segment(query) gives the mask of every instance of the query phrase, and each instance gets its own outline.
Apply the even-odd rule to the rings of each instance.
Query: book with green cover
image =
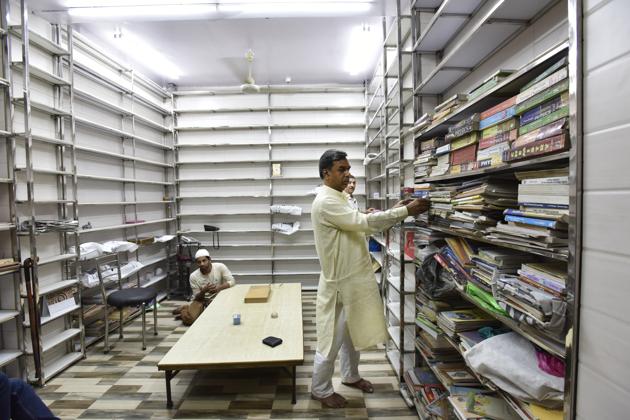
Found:
[[[526,134],[545,125],[549,124],[555,121],[568,116],[569,114],[569,107],[570,106],[566,105],[553,112],[526,125],[519,128],[519,136]]]
[[[546,90],[517,105],[515,109],[515,114],[519,115],[540,104],[568,90],[569,86],[569,82],[567,78]]]

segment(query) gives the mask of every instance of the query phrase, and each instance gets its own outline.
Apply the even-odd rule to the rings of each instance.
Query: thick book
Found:
[[[507,142],[513,142],[517,139],[518,135],[518,129],[514,129],[509,131],[500,133],[494,136],[489,137],[480,139],[479,142],[478,149],[483,149],[488,148],[496,144]]]
[[[569,184],[569,176],[555,176],[551,177],[533,178],[525,179],[520,183],[523,185],[527,185],[550,184]]]
[[[516,96],[513,96],[489,109],[485,111],[480,114],[480,119],[483,120],[489,117],[507,109],[514,106],[516,102]]]
[[[511,148],[509,142],[503,142],[482,150],[478,150],[477,155],[477,160],[480,161],[490,160],[490,165],[493,166],[497,165],[503,162],[503,153]]]
[[[529,99],[539,93],[549,88],[564,79],[568,78],[568,71],[567,67],[564,67],[537,83],[525,90],[518,94],[516,100],[517,105]]]
[[[545,69],[544,71],[537,76],[522,87],[520,89],[520,93],[528,89],[539,82],[545,79],[549,76],[554,73],[561,68],[567,66],[568,62],[568,57],[564,56]]]
[[[558,205],[569,205],[569,195],[547,195],[541,194],[535,195],[523,194],[519,194],[518,199],[519,205],[525,205],[525,203],[551,204]]]
[[[468,94],[455,94],[436,106],[435,108],[435,112],[439,112],[444,109],[459,105],[459,104],[464,103],[468,100]]]
[[[526,134],[519,136],[513,143],[513,147],[518,147],[561,134],[566,132],[567,122],[567,118],[562,118],[558,120],[534,130],[533,130]]]
[[[435,152],[436,157],[437,156],[440,156],[450,152],[451,148],[451,144],[449,143],[447,144],[446,144],[437,148]],[[439,158],[438,160],[438,165],[439,163]]]
[[[460,121],[456,124],[448,128],[448,133],[445,137],[445,139],[450,140],[460,137],[471,132],[479,130],[479,114],[475,113],[469,117]]]
[[[514,73],[514,70],[499,70],[493,74],[471,90],[469,93],[468,99],[472,101],[474,99],[482,95],[503,81],[507,77],[513,73]]]
[[[450,143],[450,151],[455,151],[475,143],[478,141],[479,136],[479,132],[476,131],[461,137],[454,140]]]
[[[568,92],[565,92],[560,95],[555,97],[550,100],[539,105],[531,109],[520,116],[520,126],[522,127],[534,121],[544,117],[561,108],[568,105],[569,97]]]
[[[557,136],[551,137],[543,140],[506,151],[503,157],[503,161],[506,162],[516,161],[549,154],[567,150],[569,147],[569,142],[565,133]]]
[[[477,144],[472,144],[470,145],[450,153],[450,164],[451,166],[455,165],[459,165],[464,163],[476,161]]]
[[[569,195],[569,187],[568,182],[562,184],[558,183],[530,184],[520,184],[518,187],[518,194],[521,195]]]
[[[568,78],[552,86],[548,89],[543,91],[527,100],[517,105],[515,111],[517,115],[519,115],[552,98],[559,95],[564,92],[568,90],[569,84]]]
[[[529,263],[523,264],[522,271],[539,275],[543,277],[549,278],[561,283],[566,283],[568,276],[567,267],[567,263],[563,262],[555,261],[557,262],[537,263]]]
[[[519,128],[519,137],[541,127],[568,116],[569,114],[569,106],[567,105],[551,113],[546,116],[536,120],[526,125]]]
[[[513,106],[508,108],[493,115],[484,119],[479,122],[479,129],[484,129],[492,126],[511,118],[515,115],[515,107]]]
[[[504,210],[504,215],[509,215],[542,219],[557,221],[568,223],[568,214],[555,214],[550,212],[548,213],[533,211],[528,211],[513,209],[512,208]]]
[[[515,177],[520,181],[528,179],[537,178],[553,177],[560,176],[569,176],[569,170],[568,166],[563,168],[549,169],[537,170],[523,171],[519,171],[514,173]]]
[[[482,130],[481,137],[483,139],[494,136],[501,133],[510,131],[519,127],[517,118],[512,118],[508,120],[488,128]]]
[[[505,215],[504,220],[510,222],[514,222],[543,227],[553,229],[561,229],[565,230],[569,227],[566,223],[557,221],[526,217],[511,215]]]
[[[522,208],[530,208],[530,211],[535,211],[536,209],[565,210],[569,210],[569,204],[544,203],[532,202],[519,202],[519,206]]]

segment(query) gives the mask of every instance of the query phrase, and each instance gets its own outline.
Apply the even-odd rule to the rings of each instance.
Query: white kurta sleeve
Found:
[[[235,280],[232,274],[228,268],[226,268],[228,267],[224,265],[222,266],[221,277],[221,282],[229,284],[230,287],[233,287],[235,284]]]
[[[340,230],[369,233],[379,232],[388,229],[396,223],[408,216],[407,208],[404,206],[386,211],[369,214],[364,214],[348,206],[347,204],[334,199],[327,199],[325,203],[322,207],[322,218],[325,223]]]

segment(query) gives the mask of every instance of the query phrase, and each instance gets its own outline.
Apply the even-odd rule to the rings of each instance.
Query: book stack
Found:
[[[416,367],[407,371],[403,374],[403,378],[408,387],[412,392],[415,399],[420,402],[427,412],[440,418],[444,418],[446,412],[444,403],[447,391],[431,370],[427,368]]]
[[[534,261],[535,257],[531,254],[519,251],[496,247],[477,248],[477,253],[470,259],[473,266],[471,269],[471,276],[474,283],[488,293],[492,293],[492,286],[497,276],[504,274],[516,274],[522,263],[525,262]]]
[[[436,106],[434,110],[434,114],[432,120],[435,121],[441,120],[449,116],[453,112],[460,106],[468,101],[468,94],[456,94],[449,98],[445,101]]]
[[[497,166],[503,163],[504,152],[510,150],[511,142],[517,139],[517,128],[510,128],[517,123],[514,118],[516,106],[515,105],[516,97],[511,97],[497,105],[481,113],[479,127],[482,131],[482,137],[479,142],[477,154],[477,164],[479,168],[484,168]]]
[[[522,88],[515,101],[515,113],[519,118],[520,127],[518,131],[518,138],[512,145],[511,149],[505,152],[504,161],[516,161],[559,152],[567,150],[570,145],[566,128],[569,111],[568,78],[567,58],[564,57],[551,66],[540,75]]]
[[[472,89],[468,95],[468,100],[471,101],[482,95],[499,84],[507,77],[511,75],[515,71],[511,70],[498,70],[479,85]]]
[[[432,138],[432,139],[420,142],[419,145],[419,152],[414,162],[414,173],[415,179],[421,179],[427,177],[431,174],[432,169],[437,163],[437,159],[435,156],[435,151],[438,145],[444,142],[444,138]]]
[[[451,143],[445,143],[444,145],[437,147],[435,153],[436,161],[436,165],[432,169],[431,176],[438,176],[443,175],[449,172],[450,166],[450,153]]]
[[[452,199],[457,193],[458,184],[441,184],[439,185],[433,184],[433,189],[429,194],[429,198],[431,202],[431,207],[427,213],[433,224],[444,227],[449,227],[451,222],[447,219],[452,212],[453,208],[451,202]]]
[[[487,228],[496,226],[503,210],[516,205],[517,193],[517,187],[515,183],[498,178],[490,178],[486,177],[464,182],[451,201],[453,212],[448,217],[451,222],[450,227],[455,230],[459,230],[472,234],[480,234]]]
[[[446,334],[451,337],[456,337],[458,332],[466,331],[477,330],[483,327],[499,325],[497,321],[489,315],[477,308],[472,309],[464,309],[449,311],[444,311],[440,312],[437,321],[438,327]]]
[[[501,275],[496,279],[495,294],[497,300],[511,316],[521,322],[537,325],[542,329],[554,334],[558,334],[562,331],[565,321],[567,266],[565,262],[548,262],[544,263],[524,263],[518,271],[518,275]]]
[[[431,113],[425,113],[418,119],[410,129],[409,131],[413,133],[415,133],[423,130],[428,127],[431,123],[433,119],[433,114]]]
[[[463,290],[470,279],[469,270],[471,266],[471,258],[477,252],[470,241],[462,238],[449,237],[445,239],[447,244],[439,252],[434,255],[434,257],[444,270],[451,275],[453,280],[458,287]]]
[[[450,143],[450,173],[458,173],[474,169],[476,168],[475,162],[476,162],[477,143],[479,139],[479,114],[474,114],[469,117],[459,122],[453,126],[449,127],[445,140]]]
[[[558,252],[566,253],[568,244],[568,223],[569,197],[568,168],[551,170],[521,172],[514,174],[521,181],[518,187],[518,202],[520,209],[505,209],[504,214],[504,223],[497,224],[495,228],[488,229],[488,237],[535,248],[554,250]]]
[[[414,184],[413,193],[413,197],[416,198],[424,198],[428,197],[432,189],[433,189],[432,184],[428,183],[416,183]]]

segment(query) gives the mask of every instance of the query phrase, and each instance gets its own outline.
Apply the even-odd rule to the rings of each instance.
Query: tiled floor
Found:
[[[298,367],[297,390],[297,404],[291,405],[291,378],[281,369],[235,370],[223,372],[182,371],[172,381],[174,409],[166,409],[164,373],[157,370],[156,364],[187,329],[169,313],[178,302],[163,302],[158,312],[159,336],[147,335],[147,351],[141,351],[139,318],[125,328],[126,335],[123,342],[118,342],[116,333],[111,340],[115,347],[106,355],[102,353],[102,343],[89,348],[87,358],[64,372],[37,391],[58,417],[70,419],[81,418],[98,419],[153,419],[186,418],[209,419],[255,418],[259,419],[344,418],[417,419],[414,411],[408,409],[400,396],[396,379],[382,349],[362,353],[360,369],[363,376],[375,384],[375,394],[365,394],[342,385],[337,371],[333,381],[337,391],[350,400],[345,409],[323,409],[320,403],[310,399],[310,384],[316,339],[315,330],[315,293],[304,292],[303,297],[305,364]],[[147,323],[151,325],[152,317],[147,316]]]

